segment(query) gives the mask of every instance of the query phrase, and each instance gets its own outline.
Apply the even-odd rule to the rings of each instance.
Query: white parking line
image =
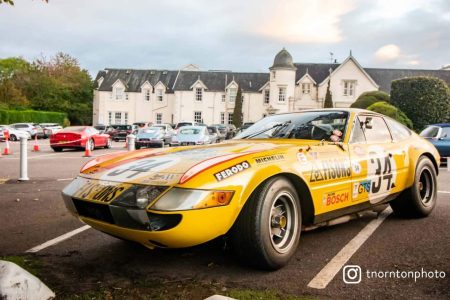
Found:
[[[88,226],[90,225],[86,225],[84,226],[69,232],[62,235],[30,249],[25,252],[30,253],[35,253],[46,248],[57,244],[72,237],[73,236],[82,232],[92,227]]]
[[[450,194],[450,191],[438,191],[438,193]]]
[[[60,179],[57,179],[57,181],[69,181],[74,179],[72,178],[64,178]]]
[[[308,284],[308,287],[318,289],[323,289],[327,287],[327,286],[341,269],[344,265],[364,243],[375,231],[382,223],[392,212],[392,208],[388,207],[382,211],[378,218],[373,220],[366,225],[353,239],[342,248],[339,252]]]

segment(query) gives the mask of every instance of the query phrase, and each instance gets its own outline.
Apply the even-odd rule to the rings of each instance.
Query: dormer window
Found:
[[[311,92],[311,83],[302,83],[302,93],[305,94],[310,94]]]
[[[162,102],[163,100],[163,90],[161,89],[157,89],[157,100]]]
[[[115,87],[115,98],[116,100],[120,100],[123,99],[124,90],[125,89],[121,87],[117,87],[116,89]]]
[[[150,101],[151,90],[149,89],[145,89],[144,92],[144,100],[146,101]]]
[[[195,100],[198,101],[202,101],[203,91],[203,89],[201,88],[196,88],[195,91]]]
[[[237,94],[237,88],[230,88],[229,91],[229,102],[235,102]]]

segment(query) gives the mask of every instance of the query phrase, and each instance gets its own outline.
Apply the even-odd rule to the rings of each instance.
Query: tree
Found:
[[[238,128],[242,126],[242,105],[243,101],[242,94],[242,90],[240,86],[239,85],[235,101],[235,103],[233,115],[233,124]]]
[[[0,4],[4,4],[2,3],[8,4],[12,6],[14,6],[14,1],[12,0],[0,0]],[[48,0],[42,0],[45,1],[47,4],[48,2]]]
[[[3,105],[1,106],[9,109],[12,108],[14,109],[26,107],[30,103],[24,95],[23,95],[21,90],[16,87],[13,81],[9,79],[4,80],[0,81],[0,103]]]
[[[396,107],[386,102],[382,101],[373,104],[367,108],[367,109],[387,116],[403,124],[409,128],[411,129],[413,128],[413,124],[411,120],[406,116],[406,114]]]
[[[373,104],[377,102],[383,101],[386,102],[390,102],[390,98],[389,94],[386,93],[381,91],[371,91],[369,92],[365,92],[360,95],[355,102],[351,104],[350,108],[357,108],[366,109]]]
[[[324,104],[324,108],[333,108],[332,95],[330,89],[330,80],[328,80],[328,82],[326,94]]]
[[[450,112],[450,90],[446,83],[440,79],[432,77],[412,77],[392,81],[391,87],[391,103],[407,114],[417,130],[421,130],[427,125],[437,123],[445,122],[449,120]]]

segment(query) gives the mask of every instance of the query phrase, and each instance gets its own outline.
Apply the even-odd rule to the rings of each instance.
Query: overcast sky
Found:
[[[284,46],[292,55],[295,62],[330,62],[330,51],[338,61],[344,60],[352,48],[353,55],[364,67],[372,67],[437,69],[450,62],[450,1],[446,0],[233,0],[222,1],[216,0],[134,0],[130,1],[106,0],[49,0],[49,4],[36,0],[15,0],[15,6],[0,4],[0,58],[19,56],[31,60],[41,55],[49,56],[61,51],[76,57],[83,68],[88,69],[92,75],[107,67],[128,68],[152,68],[176,70],[189,63],[197,64],[202,70],[223,69],[237,71],[260,71],[267,72],[276,53]]]

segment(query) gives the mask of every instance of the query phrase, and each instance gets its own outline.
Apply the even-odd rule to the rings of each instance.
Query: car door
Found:
[[[450,126],[448,127],[441,127],[440,134],[437,138],[437,139],[433,141],[433,143],[438,150],[442,158],[450,157]]]
[[[405,184],[409,161],[407,157],[407,144],[394,142],[390,130],[383,117],[375,115],[360,114],[357,118],[354,126],[350,144],[350,149],[352,165],[352,201],[355,203],[363,202],[368,200],[372,205],[381,202],[390,195],[403,189]]]

